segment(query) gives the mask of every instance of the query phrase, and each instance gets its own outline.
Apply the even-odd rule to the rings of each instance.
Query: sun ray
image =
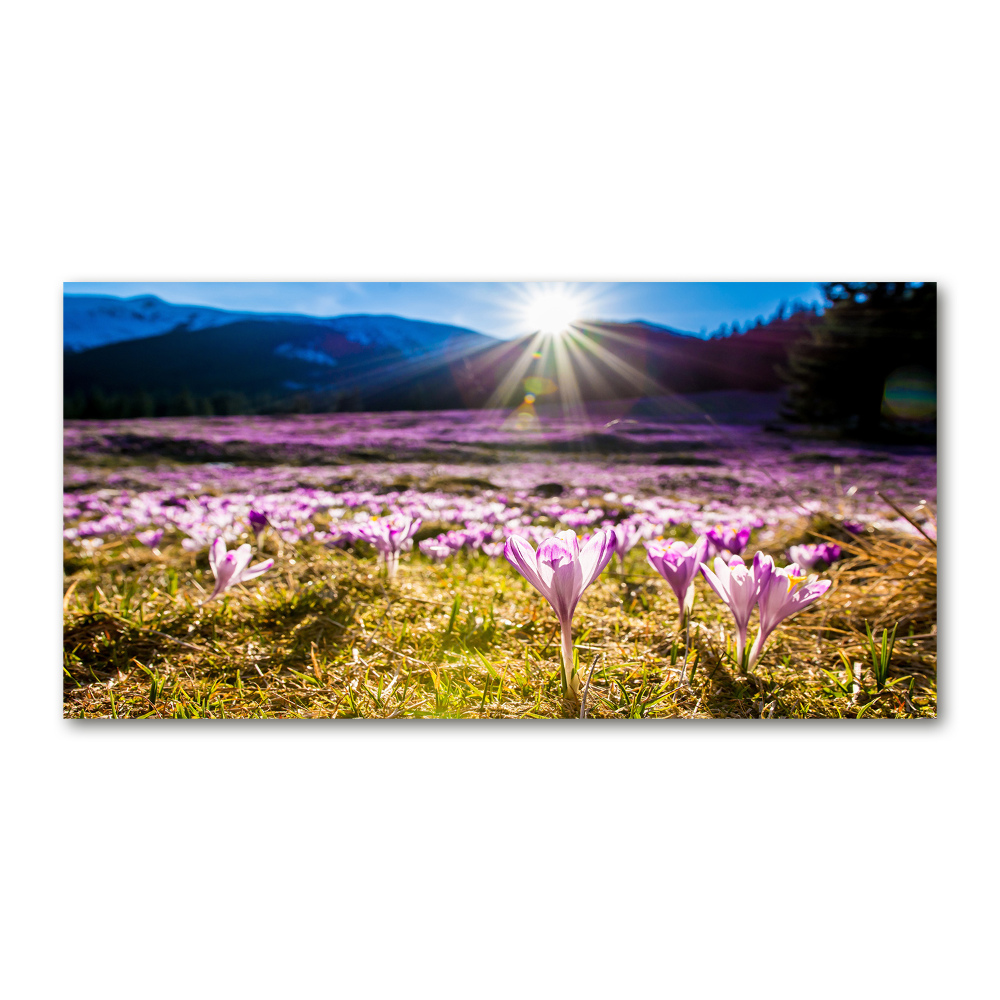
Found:
[[[658,394],[665,392],[663,387],[645,373],[621,359],[598,343],[591,337],[586,336],[586,325],[579,332],[573,331],[571,335],[574,345],[592,355],[608,368],[641,390],[643,395]],[[608,385],[605,378],[603,384]]]
[[[389,387],[401,383],[412,382],[428,374],[440,371],[444,367],[453,368],[468,360],[475,360],[481,355],[482,347],[460,342],[446,344],[428,351],[414,358],[405,358],[387,364],[384,359],[364,360],[355,364],[350,371],[340,378],[337,384],[338,390],[342,392],[358,390],[363,393],[384,391]]]
[[[546,337],[540,333],[536,333],[525,346],[520,356],[489,398],[483,405],[484,409],[499,408],[509,405],[511,398],[516,394],[520,395],[520,383],[526,374],[539,349],[545,345]]]
[[[576,328],[569,328],[562,338],[567,354],[571,361],[580,370],[583,380],[603,393],[609,393],[612,387],[608,380],[585,350],[588,344],[587,338],[581,335]]]
[[[621,359],[591,337],[579,337],[581,347],[593,354],[610,369],[640,389],[643,396],[652,397],[650,401],[663,415],[669,414],[676,417],[682,414],[691,416],[705,413],[702,408],[686,399],[680,394],[667,388],[627,362]],[[610,340],[618,340],[627,344],[628,340],[616,332],[598,325],[582,324],[581,330],[589,330]]]
[[[555,380],[558,386],[562,411],[565,416],[578,420],[585,424],[589,423],[584,406],[576,374],[568,353],[566,338],[554,335],[550,340],[557,376]]]

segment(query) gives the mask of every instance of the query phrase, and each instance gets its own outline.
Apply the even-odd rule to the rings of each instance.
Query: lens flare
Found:
[[[886,415],[907,420],[929,420],[936,415],[936,383],[933,375],[924,368],[913,366],[898,369],[890,374],[885,383],[883,402],[883,411]]]
[[[518,432],[540,431],[540,422],[535,412],[534,405],[535,397],[530,393],[526,393],[523,402],[506,418],[501,426],[503,430]]]
[[[542,395],[550,394],[557,391],[557,384],[550,378],[539,376],[529,376],[524,382],[526,392],[532,395],[533,398]]]

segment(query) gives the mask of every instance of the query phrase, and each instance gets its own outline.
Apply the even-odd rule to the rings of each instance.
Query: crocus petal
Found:
[[[715,574],[705,564],[700,567],[702,574],[718,595],[727,605],[732,614],[740,638],[739,647],[741,651],[750,616],[759,592],[754,576],[745,566],[741,558],[736,557],[728,563],[720,557],[715,558]]]
[[[773,558],[758,551],[755,555],[753,563],[753,570],[754,576],[758,583],[761,593],[768,582],[775,569]]]
[[[274,566],[274,559],[269,559],[250,567],[245,568],[240,576],[239,580],[233,582],[244,583],[255,578]]]
[[[738,565],[743,565],[742,559],[738,556],[734,556],[729,560],[717,556],[714,560],[715,572],[719,580],[723,581],[727,591],[731,589],[731,580],[732,574],[731,567]]]
[[[543,584],[538,572],[535,552],[531,545],[523,538],[517,535],[512,535],[505,541],[504,556],[525,578],[534,587],[544,596],[548,597],[548,588]]]
[[[805,585],[796,592],[794,596],[798,604],[796,611],[801,610],[814,602],[826,592],[833,583],[829,580],[820,580],[813,583],[809,583]]]
[[[758,600],[760,591],[758,582],[752,573],[744,566],[730,568],[729,591],[729,605],[736,621],[738,628],[745,633],[752,611]]]
[[[540,578],[549,590],[546,595],[561,623],[570,621],[583,589],[579,544],[574,531],[563,531],[541,543],[536,554],[536,563]]]
[[[224,557],[226,553],[226,544],[221,536],[214,539],[209,549],[209,564],[214,576],[218,577],[218,565]]]
[[[578,559],[554,566],[548,599],[561,623],[569,622],[572,618],[576,606],[583,591],[581,569]],[[540,570],[544,564],[540,563]]]
[[[233,575],[233,583],[237,582],[249,564],[252,554],[252,549],[249,543],[244,543],[235,550],[235,564],[236,568]]]
[[[828,580],[812,582],[797,588],[793,579],[802,571],[795,565],[785,570],[775,570],[766,586],[762,591],[759,602],[760,612],[760,646],[782,621],[794,615],[810,605],[827,591],[831,584]]]
[[[695,557],[695,567],[704,562],[707,557],[709,545],[709,541],[707,537],[701,535],[692,546]],[[693,580],[697,572],[696,567],[691,573],[691,579]]]
[[[579,559],[582,582],[582,589],[586,589],[600,574],[605,569],[616,549],[616,537],[613,532],[598,530],[581,549]]]
[[[720,578],[709,568],[707,564],[701,564],[699,568],[701,573],[717,595],[724,601],[728,603],[729,596],[728,589],[722,582]],[[723,560],[716,558],[716,563],[719,564]]]
[[[565,531],[544,540],[538,547],[535,562],[540,580],[547,590],[551,590],[555,573],[558,567],[575,564],[579,553],[579,546],[575,534],[570,531]]]

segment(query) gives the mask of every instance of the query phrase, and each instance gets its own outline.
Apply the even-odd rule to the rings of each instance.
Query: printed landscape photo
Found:
[[[64,286],[64,715],[68,718],[915,719],[937,713],[936,284],[925,282],[725,283],[69,283]]]

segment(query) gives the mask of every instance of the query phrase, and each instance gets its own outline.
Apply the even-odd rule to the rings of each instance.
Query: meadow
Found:
[[[64,715],[76,718],[916,718],[936,715],[936,461],[932,447],[866,447],[702,420],[610,410],[566,417],[526,406],[512,412],[393,413],[66,422],[64,442]],[[759,552],[783,572],[796,558],[829,587],[818,600],[778,625],[751,669],[736,656],[733,615],[702,573],[695,580],[689,627],[683,628],[676,594],[647,558],[647,545],[726,536],[748,563]],[[536,547],[563,531],[586,538],[618,527],[632,546],[614,558],[581,597],[571,625],[580,690],[568,689],[560,664],[560,623],[544,598],[503,554],[512,536]],[[274,563],[254,578],[219,591],[212,545],[252,549],[251,564]],[[873,660],[867,629],[896,635],[884,674]],[[378,530],[394,522],[410,526],[394,555],[380,554]]]

